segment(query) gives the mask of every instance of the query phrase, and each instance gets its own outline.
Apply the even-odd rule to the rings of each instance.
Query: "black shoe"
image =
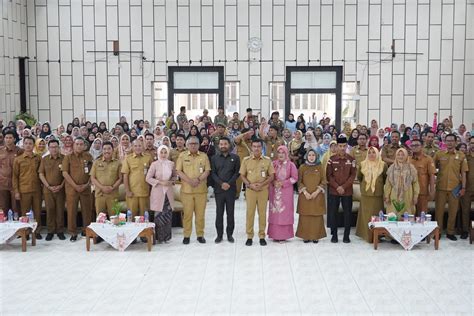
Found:
[[[309,240],[303,240],[304,243],[309,243],[311,241]]]
[[[228,242],[233,243],[235,242],[235,240],[232,236],[228,236],[227,240],[228,238]]]
[[[35,235],[37,240],[41,240],[42,239],[42,235],[40,233],[36,233]]]
[[[202,244],[206,243],[206,241],[204,237],[197,237],[197,241]]]
[[[147,243],[147,238],[145,237],[140,237],[140,239],[143,243]]]
[[[320,241],[318,240],[313,240],[313,243],[318,243]]]
[[[102,242],[103,242],[103,237],[102,239],[99,235],[97,238],[96,236],[96,244],[98,244]]]
[[[60,240],[65,240],[66,238],[64,234],[65,233],[58,233],[57,235]]]
[[[390,241],[391,244],[397,245],[398,243],[396,240],[392,239]]]
[[[350,243],[351,241],[349,237],[344,237],[343,239],[343,243]]]
[[[251,240],[253,239],[247,239],[246,243],[244,244],[247,246],[252,246],[253,241]]]
[[[464,232],[463,232],[460,237],[462,239],[467,239],[468,237],[468,233]]]
[[[457,237],[455,235],[447,234],[446,237],[451,240],[454,241],[458,240],[457,239]]]
[[[183,244],[187,244],[186,245],[190,243],[190,238],[189,237],[185,237],[184,239],[183,237]]]
[[[48,233],[45,239],[47,241],[51,241],[53,239],[54,235],[55,234],[49,233]]]
[[[81,234],[82,237],[85,237],[86,236],[85,231],[82,231]]]
[[[338,243],[338,236],[337,235],[333,235],[331,239],[331,242],[334,243]]]
[[[260,245],[262,246],[266,246],[267,244],[266,240],[263,238],[262,237],[259,241]]]
[[[73,235],[70,237],[70,241],[73,242],[77,241],[77,235]]]
[[[221,243],[223,239],[222,236],[217,236],[215,240],[215,243]]]

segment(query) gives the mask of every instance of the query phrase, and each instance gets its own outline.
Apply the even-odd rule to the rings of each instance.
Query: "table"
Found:
[[[120,251],[124,251],[137,237],[143,237],[147,238],[147,245],[148,251],[150,251],[155,237],[154,233],[155,223],[127,223],[124,225],[114,225],[109,222],[105,223],[91,223],[86,229],[86,250],[90,252],[90,240],[92,237],[94,245],[97,243],[96,238],[100,237],[114,248]]]
[[[439,244],[440,230],[436,221],[432,221],[423,223],[397,222],[383,221],[385,222],[369,222],[368,224],[373,233],[374,250],[378,249],[379,236],[389,236],[396,240],[405,250],[410,250],[417,244],[426,238],[427,243],[429,244],[432,236],[435,240],[434,244],[435,250],[439,250]]]
[[[5,244],[16,238],[16,236],[20,236],[22,240],[22,252],[26,252],[27,248],[27,237],[31,234],[31,245],[36,247],[36,238],[35,231],[37,227],[37,222],[29,223],[25,223],[17,221],[12,222],[8,222],[0,223],[0,244]]]

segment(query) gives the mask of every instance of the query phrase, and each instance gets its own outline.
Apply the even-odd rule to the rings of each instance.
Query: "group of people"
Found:
[[[411,128],[403,124],[382,128],[373,119],[369,127],[359,124],[353,130],[347,121],[339,131],[328,116],[317,121],[314,114],[307,122],[303,114],[295,118],[291,113],[283,121],[275,111],[268,120],[253,113],[250,107],[242,118],[236,112],[229,118],[221,108],[213,120],[205,109],[197,118],[187,119],[184,106],[176,117],[172,113],[152,127],[148,121],[136,120],[131,127],[124,116],[110,131],[105,122],[95,123],[76,118],[65,127],[60,124],[54,132],[48,122],[28,127],[24,121],[11,122],[5,127],[0,120],[0,211],[12,210],[24,214],[32,209],[39,225],[35,236],[41,240],[41,213],[44,200],[47,222],[47,241],[55,238],[64,239],[64,210],[67,209],[67,227],[71,241],[76,241],[80,232],[76,221],[79,204],[82,217],[82,227],[87,227],[100,211],[115,216],[120,185],[124,186],[127,208],[135,216],[150,212],[156,225],[157,242],[168,242],[172,236],[171,229],[175,191],[173,187],[177,186],[183,206],[183,244],[189,244],[194,222],[198,243],[206,243],[204,235],[208,188],[212,188],[216,206],[216,244],[224,240],[224,213],[226,217],[225,233],[228,241],[233,243],[235,202],[244,191],[246,207],[246,246],[253,244],[255,213],[258,213],[258,236],[260,245],[266,245],[266,236],[280,243],[297,236],[307,243],[316,243],[327,235],[324,220],[326,214],[332,242],[338,243],[338,211],[342,208],[344,229],[343,242],[349,244],[354,187],[359,185],[361,194],[355,234],[371,243],[372,239],[367,223],[382,210],[399,215],[394,205],[403,202],[403,211],[418,216],[423,212],[429,212],[428,201],[435,200],[435,218],[442,229],[444,224],[444,212],[448,209],[446,236],[450,239],[467,238],[470,222],[471,203],[474,197],[474,138],[463,123],[455,130],[451,116],[438,124],[436,113],[432,126],[416,124]],[[295,212],[299,214],[296,233],[293,228]],[[458,210],[461,224],[457,226]]]

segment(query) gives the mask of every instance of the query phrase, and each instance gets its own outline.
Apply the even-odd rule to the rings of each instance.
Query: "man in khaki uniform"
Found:
[[[119,194],[119,187],[122,182],[121,162],[113,157],[114,148],[111,142],[105,141],[102,146],[103,151],[102,153],[102,157],[95,161],[92,167],[91,174],[91,180],[95,187],[95,203],[96,213],[104,212],[108,212],[109,216],[116,215],[112,213],[112,207],[114,203],[118,198]]]
[[[154,135],[150,133],[146,133],[145,138],[145,146],[144,153],[149,154],[153,161],[154,161],[158,159],[157,154],[157,147],[154,146]]]
[[[192,136],[187,141],[187,145],[188,151],[181,153],[177,161],[176,168],[181,180],[182,184],[180,192],[183,206],[183,236],[184,234],[183,244],[189,244],[192,231],[192,224],[193,214],[195,215],[196,235],[199,243],[205,243],[204,233],[205,219],[205,210],[207,202],[207,179],[211,169],[209,160],[207,155],[198,151],[199,145],[199,138]]]
[[[43,185],[43,191],[47,215],[47,221],[48,233],[45,240],[49,241],[53,239],[55,232],[60,240],[65,240],[64,231],[65,192],[64,188],[65,182],[62,172],[62,165],[64,157],[60,152],[59,141],[55,139],[51,139],[48,143],[48,149],[50,154],[42,158],[39,170],[39,177]]]
[[[180,134],[179,133],[176,137],[176,148],[171,149],[170,153],[170,157],[169,159],[174,162],[175,166],[176,165],[178,158],[181,153],[186,151],[185,143],[186,141],[184,135]]]
[[[436,153],[436,152],[440,150],[439,147],[434,144],[434,139],[435,135],[433,131],[428,131],[426,134],[425,139],[425,143],[423,148],[423,152],[427,155],[433,158]]]
[[[34,139],[29,136],[23,138],[23,143],[24,153],[14,159],[13,168],[13,176],[12,180],[13,186],[13,190],[15,194],[15,199],[20,201],[21,212],[23,216],[30,210],[33,210],[35,219],[38,224],[36,231],[36,239],[42,239],[41,233],[41,186],[38,172],[41,161],[41,157],[33,153],[34,143]]]
[[[391,142],[388,146],[383,146],[381,156],[383,161],[386,162],[388,167],[392,164],[394,164],[396,151],[401,147],[399,143],[400,139],[400,133],[396,130],[391,132]]]
[[[265,145],[266,151],[266,156],[268,157],[272,160],[276,160],[277,158],[277,150],[280,145],[284,145],[284,142],[282,138],[278,136],[278,127],[274,125],[270,126],[269,130],[268,131],[268,135],[264,135],[264,130],[267,125],[268,124],[261,124],[261,126],[259,132]]]
[[[136,140],[133,143],[133,153],[127,156],[127,157],[123,162],[121,172],[123,175],[123,179],[125,187],[127,208],[132,211],[133,217],[138,215],[143,216],[145,211],[149,211],[149,200],[150,188],[146,180],[146,175],[150,166],[153,161],[150,155],[143,152],[143,142]]]
[[[412,153],[412,157],[409,158],[409,162],[415,167],[417,171],[418,181],[420,189],[416,206],[416,216],[420,216],[422,211],[426,213],[428,212],[428,200],[434,200],[435,194],[435,179],[436,169],[432,158],[424,154],[422,148],[422,144],[421,140],[417,139],[413,139],[410,146]]]
[[[474,136],[471,136],[469,143],[469,151],[466,156],[469,171],[467,175],[466,192],[461,198],[461,202],[462,216],[461,215],[462,223],[462,231],[461,238],[465,240],[468,236],[469,229],[471,224],[470,218],[471,206],[472,201],[474,201]]]
[[[77,241],[77,225],[76,220],[78,207],[78,203],[80,202],[83,225],[82,235],[86,235],[84,229],[91,223],[92,217],[92,197],[90,178],[89,174],[92,166],[93,159],[89,152],[85,152],[85,140],[81,137],[79,137],[74,140],[73,153],[64,157],[62,166],[63,176],[66,181],[66,201],[68,230],[71,235],[70,241],[73,242]]]
[[[262,155],[262,150],[263,146],[262,141],[257,139],[252,141],[252,155],[244,159],[241,165],[240,172],[243,181],[246,186],[246,195],[245,193],[247,207],[246,220],[246,228],[247,238],[246,245],[251,247],[254,234],[254,229],[255,209],[258,208],[259,226],[259,231],[258,233],[261,247],[267,244],[265,240],[266,218],[266,214],[269,191],[268,190],[268,184],[273,180],[275,172],[270,158]]]
[[[23,153],[23,149],[22,149],[15,145],[15,133],[11,130],[4,132],[4,146],[0,147],[0,210],[4,211],[6,216],[10,209],[17,212],[20,210],[18,201],[16,201],[14,192],[12,186],[12,181],[13,163],[15,158]]]
[[[240,161],[242,162],[244,158],[250,156],[251,153],[252,137],[255,134],[253,129],[244,128],[239,135],[235,137],[234,141],[236,146],[236,152],[239,157]],[[236,193],[236,200],[240,197],[242,186],[242,179],[243,178],[239,177],[236,184],[237,188]]]
[[[365,134],[360,134],[358,137],[357,141],[358,145],[357,145],[351,149],[350,154],[355,160],[356,162],[356,169],[357,171],[360,167],[360,163],[367,158],[368,149],[366,145],[367,143],[367,135]],[[356,177],[354,181],[354,182],[358,182],[357,177]]]
[[[445,139],[447,150],[437,152],[434,157],[434,161],[435,165],[438,169],[435,204],[435,215],[439,227],[443,230],[443,222],[446,202],[448,205],[448,209],[447,238],[454,241],[458,239],[455,236],[455,225],[456,217],[459,205],[459,197],[454,197],[453,190],[461,184],[461,189],[458,196],[462,197],[465,193],[466,185],[466,174],[468,170],[468,165],[464,153],[460,152],[455,149],[456,141],[456,136],[453,134],[448,134]]]

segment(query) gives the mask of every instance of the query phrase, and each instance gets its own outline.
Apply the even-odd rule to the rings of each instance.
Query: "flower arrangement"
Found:
[[[119,203],[117,199],[115,199],[111,209],[113,213],[116,215],[110,217],[112,224],[117,225],[121,224],[120,220],[120,216],[123,209],[121,204]]]
[[[393,198],[392,203],[396,211],[396,214],[393,215],[396,215],[398,217],[402,216],[406,205],[404,201],[398,201],[394,199]]]

